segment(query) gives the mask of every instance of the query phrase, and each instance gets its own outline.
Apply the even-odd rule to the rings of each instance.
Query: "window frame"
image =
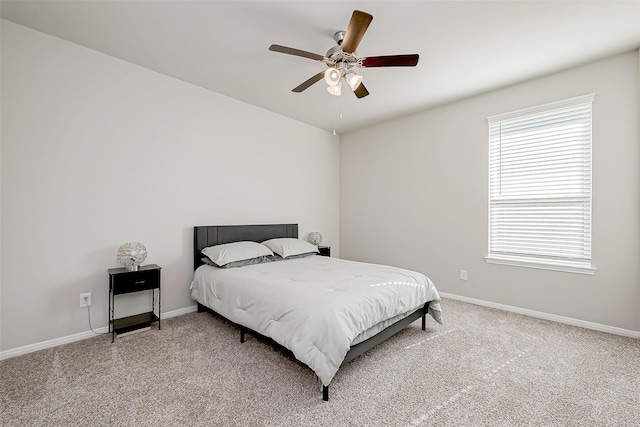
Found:
[[[592,213],[593,205],[593,161],[592,157],[593,149],[593,103],[595,99],[595,93],[585,95],[523,109],[502,114],[494,115],[487,118],[489,151],[488,156],[488,193],[487,254],[484,259],[487,263],[576,273],[592,275],[596,270],[592,265],[592,253],[593,239],[591,238],[593,229]],[[569,258],[549,258],[537,255],[533,253],[516,255],[497,252],[492,252],[492,207],[496,202],[492,192],[492,153],[491,149],[492,139],[492,125],[516,119],[521,120],[530,119],[537,115],[580,105],[590,103],[589,136],[589,169],[588,173],[589,185],[588,205],[589,214],[588,225],[583,223],[583,227],[588,226],[589,244],[589,259],[576,260]],[[510,201],[504,203],[513,206],[517,201],[518,197],[512,196]],[[529,200],[536,199],[544,200],[545,196],[529,196]],[[557,199],[568,203],[571,197]],[[547,193],[545,199],[549,200],[553,198]]]

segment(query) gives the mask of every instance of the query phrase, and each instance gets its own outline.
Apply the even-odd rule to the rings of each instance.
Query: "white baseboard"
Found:
[[[197,311],[197,305],[193,305],[188,307],[168,312],[162,314],[162,319],[166,319],[186,314]]]
[[[108,333],[108,327],[105,326],[94,330],[95,332],[91,331],[91,330],[67,336],[41,342],[3,351],[0,352],[0,360],[6,359],[33,352],[62,345],[85,339],[96,337],[96,334]],[[197,311],[197,306],[196,305],[164,313],[161,315],[162,320]]]
[[[447,293],[440,292],[440,296],[442,297],[478,305],[516,313],[570,325],[612,334],[640,339],[640,331],[636,331],[610,326],[552,314],[506,305]]]
[[[629,330],[561,316],[551,314],[472,298],[447,293],[439,292],[442,297],[478,305],[516,313],[557,322],[622,336],[640,339],[640,331]],[[67,336],[32,344],[0,352],[0,360],[6,359],[33,352],[66,344],[73,342],[95,337],[97,333],[108,333],[108,329],[106,326],[101,328],[95,329],[95,333],[91,331],[87,331]],[[162,314],[162,320],[197,311],[197,305],[192,306],[168,312]]]

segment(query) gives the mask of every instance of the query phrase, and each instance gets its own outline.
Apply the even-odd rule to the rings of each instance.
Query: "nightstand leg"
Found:
[[[109,324],[110,331],[112,334],[112,343],[114,343],[115,339],[115,335],[114,314],[114,304],[115,306],[114,296],[115,296],[113,292],[110,292],[109,305],[109,312],[110,310],[109,317],[110,315]]]

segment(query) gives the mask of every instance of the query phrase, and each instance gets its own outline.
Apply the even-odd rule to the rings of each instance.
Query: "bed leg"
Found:
[[[240,329],[240,342],[243,343],[245,342],[245,331],[244,327],[241,326]]]
[[[328,395],[328,386],[323,385],[322,388],[323,401],[327,401],[329,400]]]
[[[426,314],[423,314],[422,319],[422,330],[425,331],[426,331]]]

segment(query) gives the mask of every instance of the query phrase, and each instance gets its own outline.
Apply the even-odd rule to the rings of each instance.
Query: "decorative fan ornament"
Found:
[[[370,94],[362,82],[362,77],[354,71],[358,68],[387,67],[412,67],[417,65],[419,58],[419,54],[380,56],[358,58],[355,51],[365,34],[373,18],[370,14],[355,9],[352,15],[346,31],[339,31],[334,34],[334,39],[338,45],[331,48],[325,56],[297,49],[274,44],[269,47],[271,51],[298,56],[322,62],[328,66],[326,70],[318,73],[296,87],[291,91],[300,93],[319,81],[324,79],[328,85],[327,91],[336,96],[341,96],[342,81],[347,83],[358,99]]]

